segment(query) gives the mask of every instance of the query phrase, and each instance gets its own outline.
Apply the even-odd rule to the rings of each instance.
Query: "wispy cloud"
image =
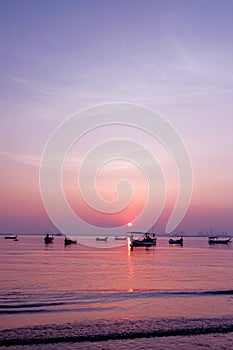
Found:
[[[12,153],[4,151],[0,151],[0,156],[7,158],[12,160],[23,164],[32,166],[37,167],[39,167],[40,163],[40,156],[38,155],[31,155]]]
[[[25,85],[30,86],[30,84],[27,80],[13,76],[7,75],[9,76],[6,76],[7,79],[17,83],[20,84],[21,84]]]

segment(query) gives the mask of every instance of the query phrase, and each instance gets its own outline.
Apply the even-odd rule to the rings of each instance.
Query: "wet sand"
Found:
[[[40,326],[14,329],[7,329],[0,331],[0,345],[3,349],[6,347],[12,347],[15,349],[59,349],[63,348],[70,349],[111,349],[115,348],[122,349],[188,349],[192,350],[201,349],[232,349],[233,341],[233,317],[225,317],[227,318],[173,319],[153,319],[132,321],[128,320],[111,321],[107,320],[100,320],[97,322],[78,322],[59,325]]]

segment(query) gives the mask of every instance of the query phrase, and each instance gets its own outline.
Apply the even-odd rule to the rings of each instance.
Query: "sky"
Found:
[[[190,156],[193,172],[193,192],[188,211],[176,230],[192,234],[209,231],[233,233],[232,209],[233,205],[233,55],[233,0],[144,0],[95,1],[53,0],[1,0],[0,5],[0,112],[1,119],[0,156],[1,171],[0,178],[0,232],[38,233],[59,231],[47,213],[41,197],[39,182],[40,163],[44,148],[56,128],[77,112],[103,103],[122,102],[134,104],[154,110],[174,127],[182,138]],[[83,207],[75,176],[83,155],[98,142],[100,135],[104,141],[110,132],[102,130],[102,134],[94,133],[72,148],[63,176],[64,192],[74,212],[99,230],[112,224],[123,226],[134,220],[142,209],[146,196],[146,183],[142,173],[124,160],[114,160],[106,170],[105,165],[97,172],[98,190],[103,200],[111,202],[116,199],[115,183],[120,177],[132,182],[136,198],[127,208],[113,217],[91,211],[87,206]],[[153,146],[166,177],[167,191],[164,209],[156,222],[149,216],[156,232],[165,232],[166,223],[177,195],[177,174],[169,156],[158,142]],[[134,134],[135,140],[147,144],[147,136]],[[119,131],[115,134],[125,133],[130,136],[130,130]]]

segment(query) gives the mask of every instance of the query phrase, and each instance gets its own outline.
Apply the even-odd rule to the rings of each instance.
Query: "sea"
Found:
[[[233,242],[226,245],[208,245],[208,237],[185,237],[183,246],[169,245],[167,236],[157,237],[157,246],[148,248],[138,247],[131,250],[128,240],[116,241],[113,236],[109,236],[107,241],[96,241],[96,237],[86,236],[71,237],[77,240],[77,244],[65,246],[63,236],[54,236],[54,242],[45,246],[42,235],[18,235],[18,241],[10,240],[0,235],[0,348],[5,349],[88,349],[187,349],[191,350],[210,349],[233,349]]]

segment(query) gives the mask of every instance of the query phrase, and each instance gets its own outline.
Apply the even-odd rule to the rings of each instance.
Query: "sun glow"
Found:
[[[127,224],[128,227],[132,227],[132,223],[130,222],[128,223]]]

